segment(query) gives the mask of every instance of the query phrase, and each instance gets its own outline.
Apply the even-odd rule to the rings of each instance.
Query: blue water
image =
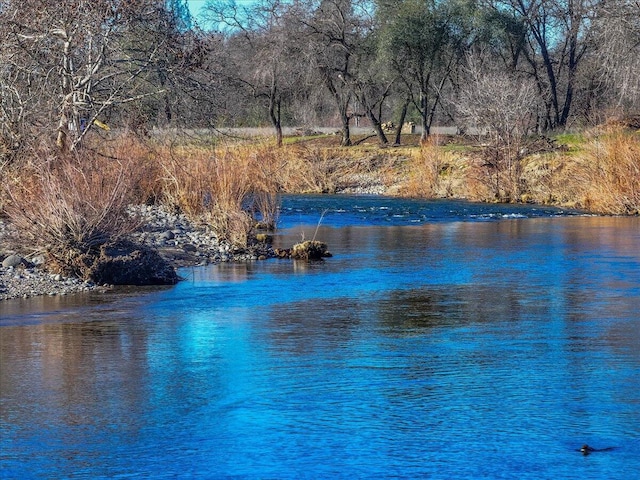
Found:
[[[5,478],[404,478],[632,479],[640,477],[640,218],[588,217],[555,209],[446,202],[409,201],[370,197],[286,197],[277,244],[315,238],[327,242],[335,257],[316,263],[275,260],[184,269],[185,280],[175,287],[0,302],[0,477]],[[584,456],[576,451],[583,443],[612,450]]]
[[[283,203],[280,227],[285,228],[302,224],[312,225],[316,224],[338,226],[415,226],[419,224],[464,221],[491,221],[499,219],[551,217],[580,215],[579,212],[553,207],[526,205],[501,205],[448,200],[435,201],[389,198],[374,196],[344,196],[308,195],[306,196],[286,196]]]

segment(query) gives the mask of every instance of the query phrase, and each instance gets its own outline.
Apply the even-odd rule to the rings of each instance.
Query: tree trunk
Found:
[[[556,75],[555,74],[553,61],[547,46],[545,37],[539,32],[537,28],[533,28],[534,37],[540,48],[544,66],[549,84],[551,100],[553,107],[553,122],[552,129],[560,124],[560,113]]]
[[[425,144],[428,140],[430,133],[430,128],[428,107],[427,94],[423,89],[420,96],[420,103],[421,125],[422,129],[420,141],[421,144]]]
[[[58,126],[56,142],[56,146],[62,151],[66,151],[68,143],[68,118],[66,114],[63,109],[63,113],[61,114]]]
[[[281,123],[281,100],[275,97],[275,90],[272,90],[272,94],[270,98],[269,113],[270,118],[271,122],[276,134],[276,144],[277,148],[282,147],[283,141],[283,137]]]
[[[342,126],[341,127],[342,137],[341,142],[341,146],[351,146],[352,144],[350,137],[350,117],[348,112],[350,100],[350,95],[342,96],[336,87],[329,71],[326,67],[321,67],[319,72],[327,89],[330,93],[338,110]]]
[[[405,122],[406,116],[408,110],[408,106],[410,101],[410,97],[407,97],[403,103],[399,118],[397,127],[396,128],[394,145],[400,145],[401,141],[402,129]]]
[[[385,135],[380,121],[370,110],[367,110],[367,116],[372,124],[377,137],[381,145],[388,145],[388,140]]]
[[[572,104],[574,89],[574,82],[580,55],[578,52],[578,45],[577,32],[575,28],[571,28],[571,36],[569,44],[568,66],[567,81],[565,100],[560,118],[560,126],[566,126],[569,116]]]
[[[346,111],[341,111],[342,133],[341,146],[351,146],[352,144],[350,137],[350,119]]]

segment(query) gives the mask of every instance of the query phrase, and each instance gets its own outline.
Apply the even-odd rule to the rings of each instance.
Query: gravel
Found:
[[[162,207],[154,206],[133,206],[130,213],[138,215],[143,219],[143,227],[131,236],[133,241],[153,247],[176,268],[188,266],[234,261],[254,261],[276,256],[271,248],[264,244],[258,244],[246,250],[235,249],[223,242],[219,242],[216,236],[204,225],[193,224],[184,214],[173,213]],[[13,298],[25,298],[44,295],[65,295],[108,287],[81,280],[50,273],[43,269],[44,256],[38,253],[28,254],[11,249],[8,239],[12,226],[0,219],[0,301]]]

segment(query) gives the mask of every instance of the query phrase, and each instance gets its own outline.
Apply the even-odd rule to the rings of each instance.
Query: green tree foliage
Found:
[[[447,85],[451,81],[453,72],[462,57],[462,53],[467,39],[469,27],[466,23],[469,19],[466,14],[467,5],[456,1],[414,0],[393,1],[387,0],[378,0],[376,13],[381,34],[380,52],[406,88],[415,107],[420,115],[424,141],[428,135]]]

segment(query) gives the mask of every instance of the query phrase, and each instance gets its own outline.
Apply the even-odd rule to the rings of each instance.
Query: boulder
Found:
[[[25,265],[28,263],[27,262],[24,258],[19,255],[15,254],[12,254],[8,256],[2,261],[2,265],[5,269],[6,268],[16,267],[20,265]]]
[[[114,244],[107,244],[102,246],[98,255],[84,255],[82,261],[84,265],[83,277],[98,284],[125,285],[172,285],[177,283],[179,278],[174,268],[154,250],[148,247],[128,242],[119,242]]]

